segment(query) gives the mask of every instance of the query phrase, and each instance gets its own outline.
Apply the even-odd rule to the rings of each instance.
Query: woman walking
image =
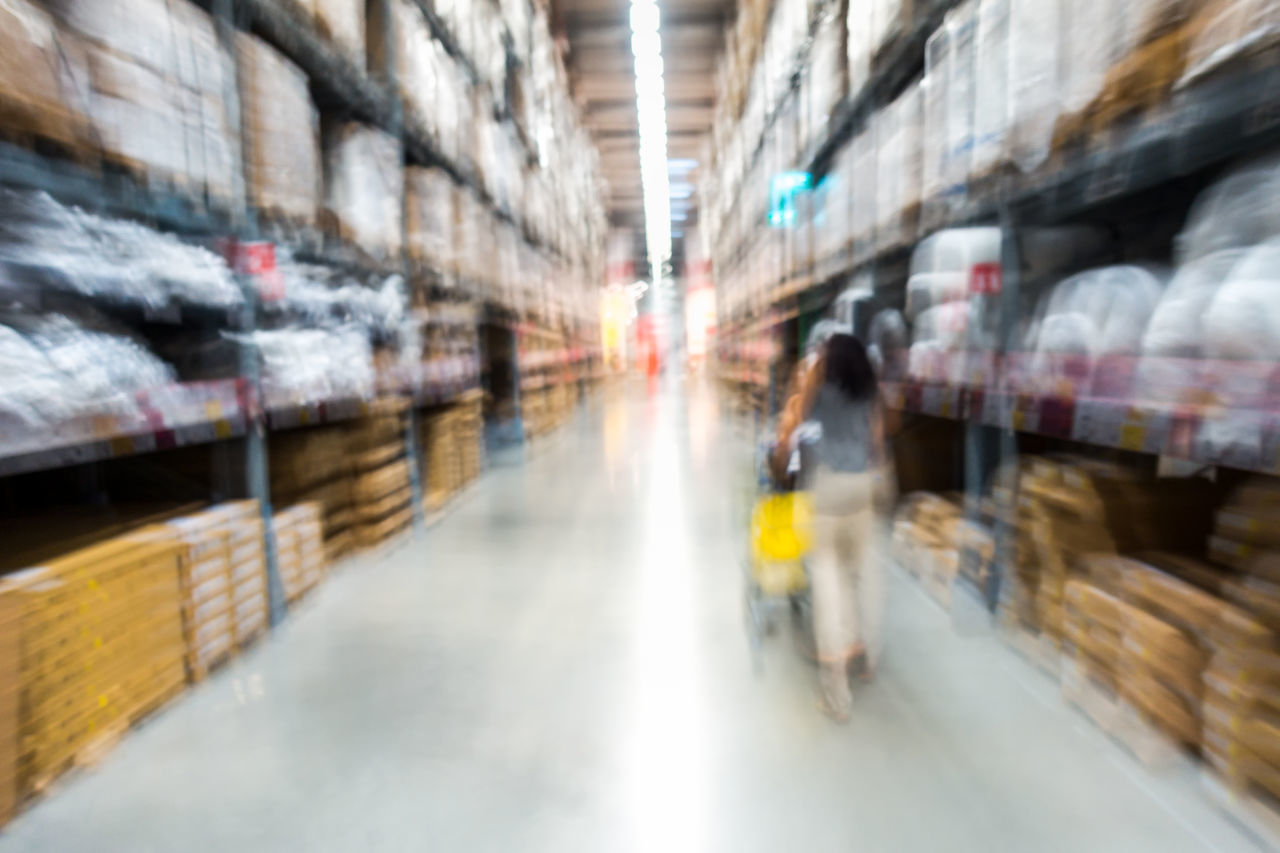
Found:
[[[800,404],[806,428],[798,430],[805,484],[813,496],[813,542],[809,570],[823,710],[838,722],[848,721],[851,709],[850,666],[860,659],[863,678],[871,679],[877,663],[884,592],[877,503],[890,487],[885,449],[883,417],[875,374],[863,344],[853,336],[839,333],[828,339]]]

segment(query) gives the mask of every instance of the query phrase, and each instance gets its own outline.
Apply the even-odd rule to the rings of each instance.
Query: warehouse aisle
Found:
[[[1050,683],[990,638],[957,636],[946,615],[901,578],[892,584],[887,659],[879,683],[859,689],[853,723],[836,728],[816,711],[812,670],[778,637],[767,650],[763,679],[752,674],[741,620],[738,545],[730,488],[746,439],[721,420],[708,390],[613,388],[570,426],[516,464],[500,465],[420,542],[343,569],[264,644],[126,739],[99,767],[68,780],[0,837],[0,851],[130,851],[728,851],[1140,850],[1179,851],[1256,849],[1203,803],[1186,778],[1152,779],[1060,705]]]

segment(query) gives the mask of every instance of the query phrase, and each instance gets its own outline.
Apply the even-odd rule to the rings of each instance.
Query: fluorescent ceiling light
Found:
[[[630,10],[631,44],[634,60],[635,85],[639,139],[639,152],[648,260],[656,282],[662,280],[662,268],[671,256],[671,211],[667,156],[667,134],[665,104],[664,67],[661,54],[660,13],[655,0],[633,0]]]

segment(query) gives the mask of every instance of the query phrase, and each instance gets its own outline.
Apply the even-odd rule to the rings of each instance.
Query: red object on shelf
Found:
[[[1002,269],[999,263],[986,262],[974,264],[971,269],[970,282],[970,294],[999,294],[1002,290]]]

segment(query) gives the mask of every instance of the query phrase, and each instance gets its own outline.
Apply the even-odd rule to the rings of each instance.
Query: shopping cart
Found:
[[[808,582],[804,563],[811,544],[812,503],[808,493],[790,489],[776,482],[770,470],[769,459],[771,444],[758,444],[753,463],[752,484],[744,502],[748,539],[745,563],[745,609],[748,637],[756,670],[762,671],[761,651],[764,637],[775,632],[784,614],[789,614],[794,622],[801,622],[808,607]]]

